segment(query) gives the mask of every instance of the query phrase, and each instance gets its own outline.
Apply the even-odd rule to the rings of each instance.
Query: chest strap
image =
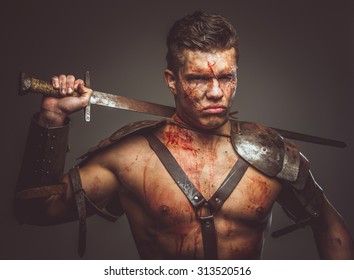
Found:
[[[149,134],[144,135],[151,147],[176,183],[188,199],[194,209],[199,222],[201,226],[201,230],[203,242],[204,255],[205,259],[218,259],[216,232],[214,222],[214,216],[233,191],[241,179],[248,168],[249,164],[241,158],[239,158],[221,185],[209,200],[205,199],[190,180],[165,145],[153,134],[149,132]],[[198,211],[202,208],[206,208],[209,213],[205,216],[201,216]]]

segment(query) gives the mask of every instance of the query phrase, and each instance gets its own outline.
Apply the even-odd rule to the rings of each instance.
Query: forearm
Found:
[[[354,259],[354,244],[353,239],[346,224],[344,220],[336,210],[326,201],[323,206],[322,215],[313,223],[312,227],[319,255],[321,259]]]
[[[38,115],[37,123],[41,126],[47,128],[61,127],[64,126],[67,118],[65,114],[51,110],[43,109],[43,107],[41,111]]]

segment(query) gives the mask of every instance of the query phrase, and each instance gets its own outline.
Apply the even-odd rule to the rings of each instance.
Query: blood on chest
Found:
[[[178,228],[183,225],[192,223],[195,219],[195,213],[193,208],[190,204],[188,200],[182,192],[174,182],[167,182],[170,180],[167,180],[166,185],[160,185],[161,183],[150,184],[145,187],[145,200],[147,208],[151,213],[161,227],[167,227]]]
[[[262,222],[270,213],[275,200],[280,189],[280,186],[275,182],[263,176],[256,175],[251,172],[245,175],[233,193],[225,203],[223,209],[228,216],[236,219],[240,219],[246,222]]]

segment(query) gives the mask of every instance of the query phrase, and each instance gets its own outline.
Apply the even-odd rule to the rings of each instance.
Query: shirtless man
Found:
[[[238,42],[235,30],[226,19],[218,15],[208,15],[198,12],[176,22],[169,32],[168,39],[167,69],[164,73],[166,83],[175,98],[176,112],[172,119],[152,126],[132,134],[126,133],[119,141],[114,139],[116,134],[100,145],[105,147],[91,151],[78,170],[81,183],[88,199],[99,208],[111,209],[118,205],[127,216],[139,254],[144,259],[200,259],[204,258],[235,259],[261,259],[265,234],[269,226],[272,207],[276,200],[282,201],[281,194],[284,189],[292,188],[280,175],[270,176],[255,164],[249,159],[249,155],[236,152],[240,144],[233,144],[231,135],[241,135],[245,127],[230,120],[229,115],[237,85]],[[53,178],[51,169],[52,160],[47,160],[48,171],[43,176],[33,175],[29,162],[34,150],[26,153],[18,185],[16,208],[17,217],[21,222],[36,224],[54,224],[77,219],[73,189],[73,179],[67,174]],[[354,257],[353,242],[345,223],[341,217],[329,203],[310,175],[304,184],[314,194],[311,204],[315,209],[311,223],[320,257],[328,259],[350,259]],[[88,104],[92,91],[70,74],[52,78],[53,86],[59,89],[64,98],[43,98],[41,111],[32,123],[49,135],[56,129],[67,129],[68,115],[83,108]],[[34,199],[24,198],[23,194],[31,187],[48,185],[65,188],[65,192]],[[165,146],[176,163],[170,168],[158,154]],[[190,181],[184,177],[173,178],[173,174],[178,168],[178,164]],[[221,184],[229,191],[227,195],[217,192]],[[95,213],[92,207],[87,207],[88,215]],[[74,92],[80,93],[78,97],[71,96]]]

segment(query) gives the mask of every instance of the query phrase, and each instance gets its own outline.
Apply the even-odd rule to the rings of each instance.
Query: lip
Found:
[[[216,106],[208,106],[203,108],[203,112],[209,113],[212,114],[217,114],[222,113],[227,109],[225,108],[227,107],[218,105]]]

